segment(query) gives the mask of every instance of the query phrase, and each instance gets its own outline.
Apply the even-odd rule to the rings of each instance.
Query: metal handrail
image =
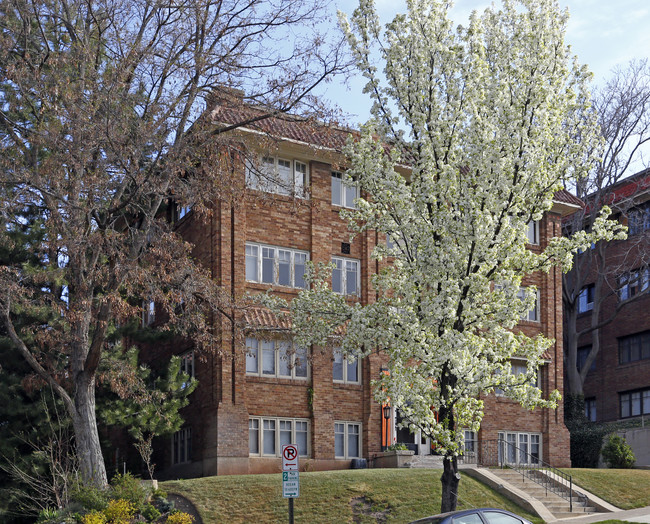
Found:
[[[558,469],[543,461],[539,457],[528,452],[501,438],[496,440],[476,441],[465,441],[464,453],[461,459],[463,463],[487,467],[510,468],[546,489],[547,494],[549,490],[569,502],[571,513],[573,510],[573,496],[577,497],[582,505],[586,507],[587,497],[579,492],[573,492],[572,476]],[[515,456],[516,460],[512,462],[507,461],[509,452]]]

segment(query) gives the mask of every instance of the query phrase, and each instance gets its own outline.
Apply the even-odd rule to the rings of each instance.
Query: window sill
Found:
[[[292,385],[309,386],[311,382],[311,377],[309,376],[305,378],[301,377],[292,378],[288,377],[262,376],[251,374],[246,373],[245,377],[247,381],[254,383],[262,383],[279,384]]]
[[[337,381],[333,381],[333,385],[335,389],[345,389],[350,390],[361,391],[362,389],[362,384],[360,383],[343,382]]]

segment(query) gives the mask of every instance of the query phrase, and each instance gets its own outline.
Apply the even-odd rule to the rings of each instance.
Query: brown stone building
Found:
[[[645,170],[605,189],[608,202],[616,218],[629,227],[627,240],[613,241],[605,246],[602,262],[594,262],[578,300],[577,332],[591,325],[594,300],[601,302],[597,313],[599,321],[606,324],[600,329],[600,347],[595,360],[589,367],[584,384],[585,413],[590,420],[601,422],[630,419],[650,415],[650,294],[650,170]],[[578,340],[578,370],[584,366],[593,341],[590,333]],[[603,277],[601,290],[595,298],[594,287],[598,273]],[[592,256],[590,252],[582,256]]]
[[[354,458],[372,460],[387,443],[404,442],[422,455],[433,452],[427,439],[395,427],[400,415],[391,411],[389,421],[384,420],[382,407],[373,400],[370,382],[382,372],[381,356],[373,355],[356,362],[348,362],[335,351],[294,347],[283,324],[264,310],[248,310],[243,331],[223,321],[221,351],[199,358],[189,345],[164,346],[148,352],[148,359],[167,357],[169,352],[183,356],[184,368],[195,375],[200,383],[184,413],[186,424],[176,435],[158,443],[156,462],[160,477],[179,477],[280,471],[280,447],[287,442],[299,445],[302,470],[349,468]],[[351,300],[367,303],[373,300],[369,277],[381,267],[370,255],[377,242],[387,241],[379,233],[365,233],[351,241],[345,221],[339,216],[340,210],[354,205],[355,189],[342,184],[340,170],[345,166],[340,150],[348,132],[316,126],[279,116],[239,130],[250,157],[240,162],[240,175],[248,187],[238,205],[216,202],[210,220],[201,222],[192,211],[181,210],[176,228],[195,246],[194,254],[233,295],[263,292],[273,286],[273,292],[291,300],[304,285],[303,276],[305,261],[335,263],[332,286]],[[514,453],[510,459],[528,461],[533,456],[557,466],[569,466],[569,441],[561,406],[557,411],[539,409],[529,413],[503,396],[494,395],[486,399],[486,415],[479,435],[466,434],[469,441],[501,438],[529,451],[530,455]],[[526,283],[539,287],[538,305],[519,326],[529,334],[542,332],[558,342],[549,349],[538,379],[544,391],[563,388],[561,274],[557,271],[531,276]],[[530,228],[531,249],[540,249],[553,236],[560,234],[561,217],[577,208],[569,194],[560,193],[552,211]],[[254,109],[217,107],[211,115],[216,123],[228,123],[256,113]]]

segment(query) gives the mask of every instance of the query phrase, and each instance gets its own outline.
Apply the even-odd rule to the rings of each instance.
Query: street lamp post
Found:
[[[384,420],[385,420],[386,436],[385,443],[386,441],[385,449],[387,449],[389,445],[389,422],[391,415],[391,409],[390,405],[384,405],[382,409],[383,413]]]

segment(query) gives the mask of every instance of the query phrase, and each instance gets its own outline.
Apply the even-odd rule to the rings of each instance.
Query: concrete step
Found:
[[[563,495],[568,496],[568,489],[555,486],[555,489],[561,490],[561,495],[514,470],[508,469],[491,470],[497,476],[512,486],[523,491],[541,502],[557,519],[575,517],[596,512],[596,508],[589,506],[583,506],[579,497],[573,495],[573,512],[570,511],[570,503]]]

